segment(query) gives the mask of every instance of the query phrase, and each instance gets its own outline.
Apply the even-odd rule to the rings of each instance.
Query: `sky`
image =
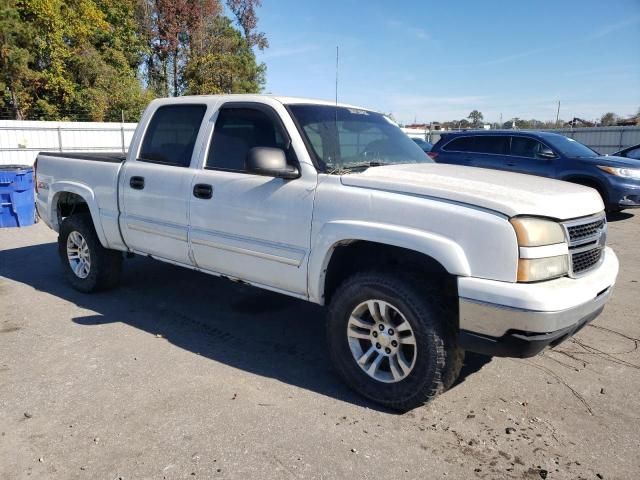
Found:
[[[259,29],[266,33],[271,47],[256,55],[267,67],[266,93],[334,100],[335,96],[336,49],[339,45],[338,101],[392,113],[397,120],[405,123],[455,120],[467,117],[472,109],[481,110],[487,123],[514,118],[555,120],[557,101],[561,101],[560,118],[566,120],[576,117],[592,120],[609,111],[629,117],[640,109],[640,0],[483,0],[434,1],[336,0],[264,0],[259,12]]]

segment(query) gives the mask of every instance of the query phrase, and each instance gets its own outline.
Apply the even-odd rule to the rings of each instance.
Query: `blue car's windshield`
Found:
[[[296,120],[321,167],[327,172],[331,172],[389,164],[410,163],[432,163],[433,161],[406,135],[390,119],[379,113],[354,108],[301,104],[289,106],[289,110]]]
[[[594,157],[599,156],[599,153],[573,139],[561,135],[557,135],[545,137],[545,140],[566,157]]]

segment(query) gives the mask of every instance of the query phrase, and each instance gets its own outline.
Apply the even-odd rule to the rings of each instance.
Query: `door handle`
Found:
[[[213,190],[212,186],[208,184],[196,184],[193,189],[193,194],[196,198],[205,199],[211,199]]]
[[[136,176],[132,176],[130,179],[130,187],[134,189],[140,190],[144,189],[145,184],[145,180],[144,177]]]

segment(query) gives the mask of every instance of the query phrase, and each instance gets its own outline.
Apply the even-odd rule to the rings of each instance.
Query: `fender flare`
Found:
[[[59,181],[50,186],[50,191],[49,220],[55,231],[59,231],[60,226],[58,223],[57,207],[59,196],[64,193],[72,193],[79,196],[87,203],[97,236],[103,247],[108,248],[106,237],[104,233],[100,219],[100,210],[97,204],[94,193],[90,188],[83,184],[67,181]]]
[[[308,265],[308,286],[309,300],[323,305],[326,274],[328,266],[334,251],[339,245],[355,241],[368,241],[403,248],[421,253],[430,257],[441,264],[449,274],[460,276],[471,276],[470,268],[468,260],[462,248],[452,239],[420,230],[392,225],[371,222],[342,220],[327,223],[321,229],[316,237],[316,241],[311,250]]]

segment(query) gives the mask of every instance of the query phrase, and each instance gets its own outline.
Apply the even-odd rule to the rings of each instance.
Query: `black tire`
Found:
[[[327,329],[328,347],[333,364],[338,373],[351,388],[371,400],[392,409],[406,411],[423,405],[451,386],[458,377],[464,361],[464,351],[457,346],[455,327],[455,303],[447,299],[439,289],[431,287],[417,277],[396,275],[391,273],[373,271],[357,274],[347,279],[333,295],[328,314]],[[414,367],[405,378],[395,383],[386,383],[370,377],[356,362],[350,348],[346,333],[349,319],[354,309],[364,301],[376,299],[392,304],[410,324],[415,337],[417,350]]]
[[[61,224],[58,239],[58,251],[67,279],[76,290],[86,293],[112,288],[118,284],[120,279],[123,259],[121,252],[103,248],[96,234],[92,219],[89,213],[79,213],[66,218]],[[67,256],[67,241],[70,234],[75,231],[81,234],[87,244],[91,261],[90,269],[86,278],[82,278],[74,273]]]

